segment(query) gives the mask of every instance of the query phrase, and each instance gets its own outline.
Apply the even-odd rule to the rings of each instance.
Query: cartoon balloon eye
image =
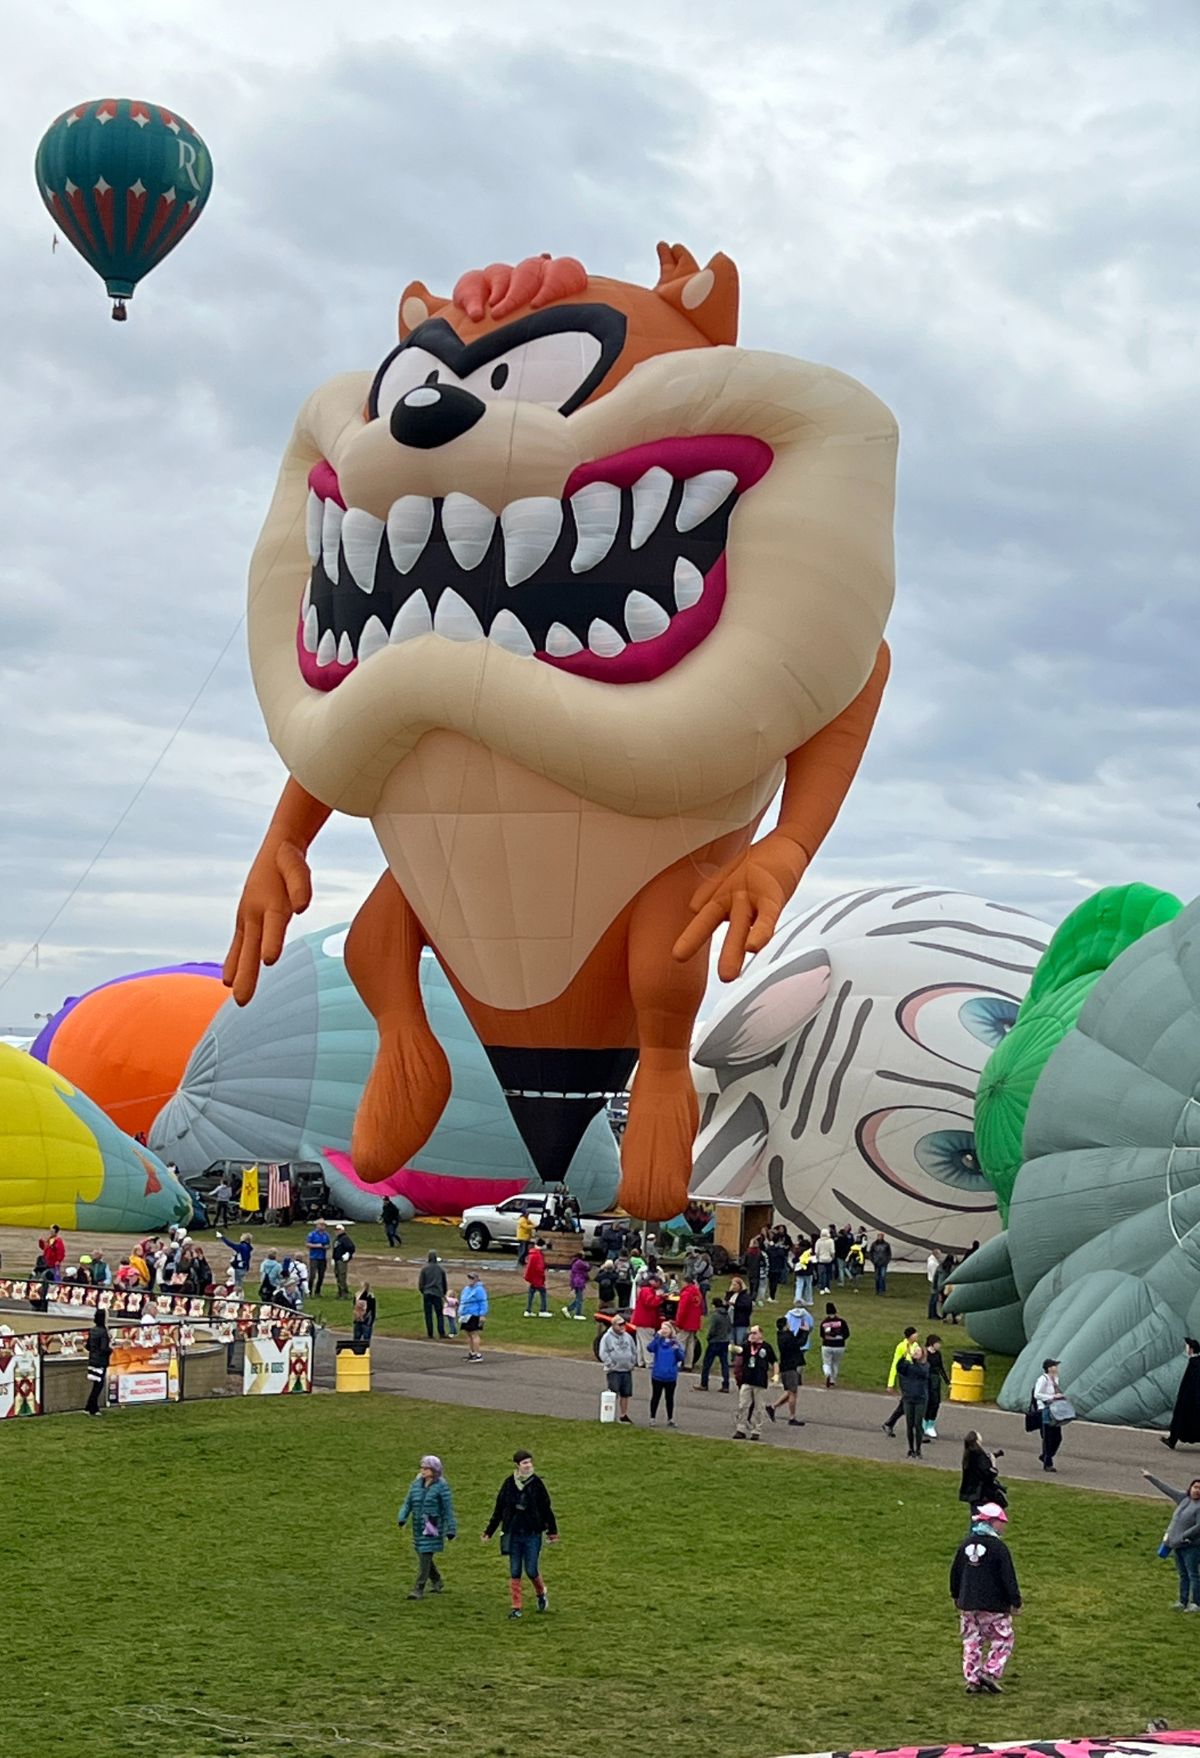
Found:
[[[433,355],[423,348],[414,346],[398,349],[383,370],[373,396],[373,412],[386,421],[397,403],[409,392],[419,387],[443,382],[454,384],[458,382],[454,374]]]
[[[941,1129],[922,1136],[915,1146],[914,1156],[921,1168],[940,1183],[962,1190],[982,1191],[988,1188],[979,1168],[974,1133],[968,1130]]]
[[[1019,1008],[1016,1002],[1006,997],[988,995],[975,997],[965,1002],[959,1010],[959,1017],[968,1032],[992,1049],[1001,1043],[1015,1025]]]
[[[528,340],[463,377],[463,387],[484,400],[519,400],[561,410],[591,377],[601,359],[602,341],[587,331],[566,329]]]
[[[988,1012],[989,1031],[996,1032],[1004,1020],[1006,1031],[1015,1017],[1017,1003],[1007,996],[983,990],[977,982],[953,982],[927,986],[904,997],[895,1010],[898,1025],[907,1037],[924,1050],[953,1066],[979,1072],[987,1055],[979,1046],[986,1045],[989,1052],[999,1040],[980,1029],[981,1009],[1011,1009],[1011,1018],[1007,1012]]]

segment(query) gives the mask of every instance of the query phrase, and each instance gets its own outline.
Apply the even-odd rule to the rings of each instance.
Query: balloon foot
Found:
[[[118,322],[126,322],[128,315],[126,305],[123,299],[118,298],[113,301],[113,306],[111,314],[112,320]]]

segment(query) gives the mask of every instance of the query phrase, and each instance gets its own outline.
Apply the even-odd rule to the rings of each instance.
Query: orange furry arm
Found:
[[[290,917],[307,909],[312,897],[311,874],[306,857],[307,851],[332,811],[289,778],[250,872],[238,906],[234,936],[223,967],[223,980],[240,1006],[246,1004],[254,994],[261,965],[273,965],[281,954]]]
[[[718,963],[718,975],[729,982],[740,973],[746,954],[760,951],[769,941],[783,909],[834,822],[858,768],[876,717],[890,668],[890,652],[883,643],[867,685],[840,715],[788,757],[778,825],[698,889],[690,901],[694,919],[675,944],[674,957],[683,962],[695,955],[723,920],[730,922]]]

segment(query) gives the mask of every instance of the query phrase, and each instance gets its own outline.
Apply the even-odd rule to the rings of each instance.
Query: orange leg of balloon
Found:
[[[358,913],[347,937],[344,960],[355,988],[379,1025],[379,1051],[357,1112],[351,1144],[351,1158],[359,1177],[375,1183],[395,1173],[426,1143],[441,1116],[451,1093],[450,1066],[428,1023],[420,992],[419,961],[425,938],[416,916],[390,872],[384,874]]]
[[[630,1099],[628,1123],[622,1143],[620,1200],[631,1215],[652,1220],[669,1220],[686,1206],[699,1108],[690,1071],[690,1045],[695,1019],[704,994],[708,966],[707,945],[683,964],[674,959],[671,950],[677,936],[692,918],[688,903],[697,885],[697,868],[691,860],[680,862],[657,877],[637,896],[629,919],[627,949],[629,986],[636,1017],[639,1061]]]

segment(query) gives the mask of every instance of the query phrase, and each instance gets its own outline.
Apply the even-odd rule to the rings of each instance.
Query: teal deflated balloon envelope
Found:
[[[196,130],[176,112],[144,100],[103,98],[76,104],[58,117],[45,133],[36,152],[35,173],[40,196],[62,234],[99,275],[114,302],[113,317],[121,320],[138,282],[156,266],[195,225],[211,193],[213,173],[209,150]]]

